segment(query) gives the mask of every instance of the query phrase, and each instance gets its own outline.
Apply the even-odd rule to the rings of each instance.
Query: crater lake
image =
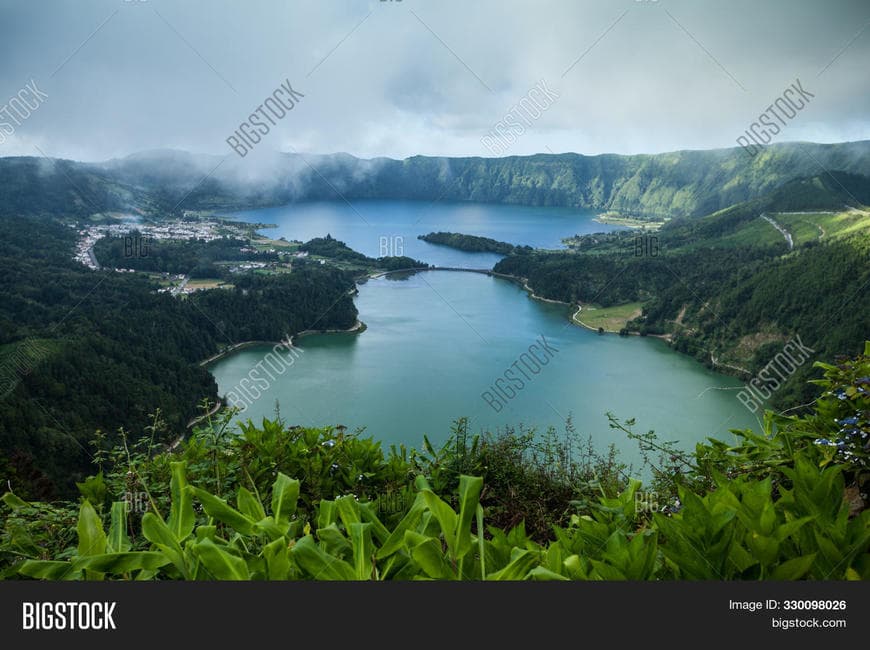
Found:
[[[712,372],[694,359],[671,350],[665,341],[649,337],[602,335],[570,323],[571,307],[533,299],[524,288],[508,280],[470,272],[430,271],[388,276],[362,281],[355,302],[366,328],[362,333],[310,334],[293,340],[299,352],[286,353],[287,367],[238,418],[256,422],[275,415],[276,402],[287,425],[360,427],[386,446],[402,443],[419,448],[425,434],[435,444],[448,439],[454,419],[468,417],[470,433],[522,425],[541,432],[552,425],[561,435],[570,416],[579,442],[591,437],[600,452],[613,442],[628,462],[639,462],[635,444],[608,426],[608,411],[623,421],[635,417],[638,434],[654,429],[662,440],[674,440],[687,449],[708,436],[730,441],[729,428],[758,428],[758,421],[737,399],[738,379]],[[594,213],[582,210],[471,204],[429,204],[399,201],[309,203],[233,213],[235,219],[278,225],[262,232],[271,237],[305,240],[328,233],[364,254],[378,257],[383,236],[405,244],[402,253],[434,265],[489,269],[501,256],[486,253],[467,253],[417,240],[417,235],[439,230],[478,235],[541,248],[558,248],[564,236],[615,229],[592,221]],[[233,389],[273,347],[251,345],[210,365],[222,395]],[[550,349],[511,398],[492,400],[493,385],[532,345],[543,340]]]

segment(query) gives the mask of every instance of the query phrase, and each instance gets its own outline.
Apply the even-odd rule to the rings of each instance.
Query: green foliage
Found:
[[[9,347],[36,340],[45,354],[33,355],[33,366],[15,373],[11,392],[4,374],[0,398],[0,476],[26,498],[47,499],[76,494],[75,482],[82,482],[91,468],[87,442],[100,430],[106,449],[121,441],[121,426],[160,445],[181,434],[198,411],[198,403],[205,397],[217,402],[217,387],[213,377],[198,363],[231,343],[252,340],[277,341],[311,327],[348,328],[356,321],[357,313],[349,293],[354,277],[332,268],[308,268],[275,277],[239,276],[234,289],[198,292],[183,299],[156,293],[156,285],[141,275],[90,271],[72,259],[76,231],[50,220],[0,217],[0,274],[5,279],[0,290],[0,358]],[[163,424],[158,431],[147,431],[159,407]]]
[[[823,378],[811,381],[823,390],[813,402],[813,411],[802,416],[786,416],[766,412],[761,432],[733,431],[739,440],[734,444],[711,440],[698,446],[694,455],[697,470],[693,475],[709,484],[717,472],[729,477],[750,476],[760,480],[770,475],[774,481],[782,481],[795,456],[801,454],[821,467],[835,465],[842,468],[847,485],[862,493],[867,493],[870,464],[870,348],[866,342],[864,352],[851,358],[841,357],[836,364],[816,362],[814,366],[824,371]]]
[[[800,245],[790,252],[782,236],[759,216],[767,209],[795,209],[784,194],[776,193],[771,197],[741,204],[700,219],[673,219],[656,233],[656,255],[645,254],[637,232],[588,235],[575,241],[575,249],[565,252],[548,251],[509,256],[495,264],[494,271],[525,279],[537,295],[572,303],[595,303],[604,307],[644,301],[643,313],[625,327],[625,333],[668,335],[674,348],[722,371],[737,372],[747,382],[765,367],[792,336],[799,335],[820,359],[860,351],[854,344],[866,336],[866,315],[870,310],[870,294],[864,288],[870,280],[870,237],[866,228],[857,228],[849,234]],[[778,408],[807,402],[813,397],[806,381],[812,378],[812,365],[807,363],[773,387],[772,406]],[[861,185],[855,192],[870,199],[870,179],[850,176],[841,180]],[[759,227],[773,239],[759,236]]]
[[[768,413],[762,433],[743,432],[734,446],[711,440],[687,455],[611,416],[611,425],[638,442],[653,475],[649,490],[636,480],[621,480],[622,466],[596,456],[581,462],[571,459],[569,446],[512,432],[468,439],[466,422],[457,421],[451,443],[437,451],[427,442],[422,453],[392,450],[386,458],[373,441],[346,434],[345,430],[285,428],[279,421],[245,426],[240,436],[226,436],[225,415],[205,424],[173,453],[118,452],[100,456],[106,470],[80,484],[83,497],[78,507],[30,503],[10,492],[2,497],[5,521],[0,538],[1,577],[42,579],[327,580],[815,580],[870,579],[870,511],[866,507],[867,460],[854,445],[831,454],[816,436],[865,439],[867,354],[824,366],[823,391],[812,414],[787,418]],[[547,515],[500,526],[529,504],[524,489],[540,489]],[[384,489],[409,489],[411,497],[397,513],[381,511]],[[141,514],[113,496],[131,488],[146,492],[149,510]],[[526,522],[552,524],[552,536],[526,530]],[[90,503],[92,495],[106,495],[107,502]],[[126,461],[126,471],[111,464]],[[496,526],[483,523],[494,514]]]
[[[219,170],[202,180],[214,165],[185,152],[149,152],[99,165],[29,157],[5,158],[0,166],[0,203],[16,214],[69,214],[86,217],[96,212],[128,211],[131,204],[151,213],[178,216],[182,210],[280,205],[300,200],[334,200],[337,187],[348,200],[369,198],[484,202],[546,206],[562,206],[612,210],[624,215],[663,216],[703,215],[763,195],[794,180],[815,176],[820,168],[837,175],[836,182],[829,182],[832,198],[839,199],[838,207],[855,196],[863,200],[862,185],[851,182],[843,172],[864,173],[868,167],[868,146],[866,141],[835,144],[786,143],[769,146],[759,156],[749,157],[740,147],[707,151],[681,151],[650,155],[615,155],[543,154],[497,158],[452,158],[416,156],[402,160],[379,159],[376,165],[342,154],[305,157],[305,171],[300,178],[301,161],[290,155],[277,158],[271,182],[240,186],[233,170]],[[788,194],[805,203],[807,188],[793,186]]]
[[[20,575],[40,579],[144,579],[165,578],[235,580],[295,579],[312,580],[456,579],[475,580],[572,579],[593,580],[710,579],[870,579],[870,510],[850,519],[842,495],[842,470],[835,466],[823,469],[799,456],[788,473],[793,486],[774,500],[770,480],[720,480],[716,489],[702,496],[681,488],[681,510],[669,515],[657,513],[646,523],[637,511],[639,482],[635,482],[614,498],[601,497],[589,515],[573,515],[567,527],[557,529],[557,538],[543,547],[527,537],[522,527],[506,532],[491,528],[489,540],[482,533],[483,512],[479,500],[483,479],[461,475],[458,490],[459,511],[431,491],[424,480],[418,480],[418,498],[391,532],[367,504],[349,496],[321,502],[315,528],[296,518],[291,506],[299,484],[280,473],[271,487],[271,514],[261,500],[241,486],[234,506],[204,490],[185,484],[183,463],[173,467],[176,484],[171,509],[197,525],[180,530],[164,523],[159,513],[146,513],[141,525],[149,547],[142,550],[119,550],[106,540],[124,538],[116,530],[105,534],[98,514],[85,499],[78,520],[78,550],[66,560],[27,559],[15,567]],[[202,507],[202,514],[194,516],[193,500]],[[12,496],[5,499],[23,508]]]
[[[502,430],[469,438],[467,418],[461,418],[454,423],[449,439],[437,453],[425,439],[423,452],[414,452],[411,459],[419,473],[424,474],[438,494],[452,494],[458,487],[460,474],[471,474],[483,477],[485,484],[480,500],[491,523],[499,528],[510,529],[522,523],[532,538],[540,542],[552,538],[554,526],[566,524],[573,511],[572,503],[596,498],[599,494],[616,495],[626,484],[626,468],[617,458],[615,448],[611,445],[605,454],[597,453],[590,438],[581,446],[570,417],[561,436],[553,427],[541,433],[533,429],[507,427]]]
[[[460,250],[472,252],[491,252],[506,255],[513,253],[517,247],[512,244],[495,240],[491,238],[450,232],[432,232],[424,235],[419,235],[418,239],[431,243],[447,246]],[[526,246],[525,252],[532,250]]]
[[[138,231],[131,231],[129,235],[122,237],[106,237],[97,241],[94,247],[94,255],[102,266],[110,268],[125,268],[151,272],[189,275],[194,278],[221,277],[227,278],[232,277],[225,266],[216,262],[247,261],[276,262],[279,258],[278,253],[260,252],[251,249],[245,239],[223,238],[208,241],[195,239],[181,240],[158,240],[141,235]],[[131,240],[143,248],[131,255]]]
[[[299,250],[315,255],[342,262],[350,263],[356,267],[373,270],[375,269],[398,270],[417,268],[428,268],[429,264],[404,256],[388,256],[375,259],[353,250],[343,242],[335,239],[328,234],[324,237],[315,238],[300,246]]]

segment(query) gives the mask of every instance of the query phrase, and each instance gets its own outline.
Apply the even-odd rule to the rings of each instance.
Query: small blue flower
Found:
[[[840,425],[855,425],[858,423],[858,419],[855,417],[847,417],[849,418],[844,418],[838,421]]]

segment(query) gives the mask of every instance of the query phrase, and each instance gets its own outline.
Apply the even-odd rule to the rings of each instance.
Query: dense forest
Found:
[[[181,240],[152,239],[134,230],[126,237],[104,237],[94,245],[94,254],[101,265],[111,268],[124,268],[142,271],[188,274],[191,278],[216,278],[229,276],[225,266],[214,264],[221,261],[249,261],[276,262],[280,259],[277,253],[253,250],[244,239],[225,238],[208,241],[195,239]]]
[[[293,274],[239,277],[234,289],[196,293],[181,299],[156,293],[156,286],[142,275],[91,271],[71,260],[76,231],[45,218],[0,217],[0,366],[4,385],[0,397],[0,452],[3,474],[27,485],[26,491],[37,497],[67,492],[83,477],[89,463],[88,442],[99,428],[116,440],[118,427],[143,432],[150,422],[150,415],[158,408],[174,432],[182,432],[204,396],[216,400],[215,380],[198,362],[230,344],[248,340],[274,340],[313,327],[349,328],[358,315],[349,294],[354,285],[352,276],[332,268],[304,264]]]
[[[508,256],[495,265],[495,271],[522,277],[541,296],[573,303],[592,303],[605,307],[638,301],[645,302],[642,315],[627,325],[625,332],[669,336],[675,348],[711,365],[715,359],[755,373],[764,367],[790,337],[798,334],[820,357],[856,353],[856,345],[867,336],[870,293],[865,290],[870,280],[870,239],[866,228],[846,235],[800,242],[793,251],[773,228],[759,221],[765,210],[821,209],[842,206],[843,194],[870,203],[870,178],[851,175],[825,176],[798,181],[770,195],[699,219],[672,220],[654,235],[622,232],[574,237],[570,252],[550,252]],[[774,396],[774,405],[783,406],[807,401],[812,390],[806,382],[812,371],[809,365],[802,366]]]
[[[423,269],[428,268],[429,264],[404,256],[388,256],[377,258],[371,258],[348,247],[345,243],[334,238],[329,233],[324,237],[317,237],[301,245],[299,250],[315,255],[337,261],[346,262],[358,267],[374,270],[385,270],[389,271],[419,268]]]
[[[431,243],[447,246],[469,252],[489,252],[508,255],[514,252],[517,247],[512,244],[495,240],[491,238],[450,232],[433,232],[423,235],[419,235],[418,239]],[[531,251],[531,247],[525,247],[527,251]]]
[[[232,168],[222,168],[185,198],[186,207],[214,208],[240,202],[249,205],[281,204],[298,200],[327,199],[358,199],[377,198],[479,202],[581,207],[652,216],[703,215],[763,195],[792,180],[818,174],[819,168],[859,173],[870,168],[870,141],[838,144],[786,143],[766,147],[761,154],[751,158],[740,148],[627,156],[610,154],[587,156],[572,153],[490,158],[447,158],[416,156],[402,160],[385,159],[363,160],[344,154],[321,156],[276,155],[268,180],[241,187]],[[95,170],[123,183],[142,183],[142,179],[165,179],[163,191],[215,165],[181,152],[150,152],[108,163]],[[196,176],[182,191],[187,192],[201,176]]]
[[[771,145],[752,158],[739,148],[704,151],[680,151],[650,155],[618,155],[542,154],[496,158],[447,158],[416,156],[402,160],[382,159],[363,160],[344,154],[315,156],[277,153],[268,168],[270,172],[259,180],[232,160],[202,179],[219,163],[217,158],[167,150],[145,152],[100,164],[33,158],[5,158],[0,161],[0,205],[16,214],[65,214],[82,217],[101,212],[123,211],[176,216],[185,209],[221,209],[284,204],[292,201],[330,199],[397,199],[486,202],[546,206],[572,206],[656,217],[701,216],[762,196],[791,181],[819,174],[819,168],[859,174],[870,168],[870,141],[834,144],[786,143]]]

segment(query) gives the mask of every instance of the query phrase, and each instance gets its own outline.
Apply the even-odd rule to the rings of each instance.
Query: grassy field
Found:
[[[223,280],[208,278],[201,279],[190,279],[185,287],[191,290],[201,290],[219,288],[217,287],[228,288],[232,285],[227,285]]]
[[[795,247],[813,241],[825,241],[836,237],[850,235],[862,230],[870,230],[870,211],[851,210],[837,213],[830,212],[808,213],[797,212],[785,213],[772,213],[768,215],[786,229],[792,236]],[[736,231],[716,240],[716,246],[735,247],[766,245],[784,242],[783,236],[769,223],[759,217],[743,223]],[[695,246],[690,244],[684,248],[688,251]],[[705,241],[697,245],[706,245]]]
[[[593,220],[599,223],[622,226],[644,230],[658,230],[665,223],[662,221],[654,221],[624,216],[614,213],[606,213],[596,216]]]
[[[762,218],[758,217],[744,224],[734,232],[720,239],[716,245],[737,246],[742,247],[774,244],[776,243],[785,242],[783,235],[779,232],[769,223]]]
[[[259,250],[267,250],[271,248],[278,250],[290,252],[297,250],[300,244],[293,243],[279,239],[271,239],[267,237],[259,236],[251,238],[250,242],[253,247]]]
[[[597,330],[601,328],[608,332],[619,332],[628,321],[640,315],[642,302],[634,302],[621,305],[604,308],[591,305],[583,305],[579,314],[575,313],[573,317],[575,323]]]
[[[797,245],[811,241],[816,241],[821,237],[822,241],[840,236],[846,236],[862,230],[870,230],[870,211],[851,210],[837,213],[824,212],[818,213],[776,213],[772,217],[791,233]]]

